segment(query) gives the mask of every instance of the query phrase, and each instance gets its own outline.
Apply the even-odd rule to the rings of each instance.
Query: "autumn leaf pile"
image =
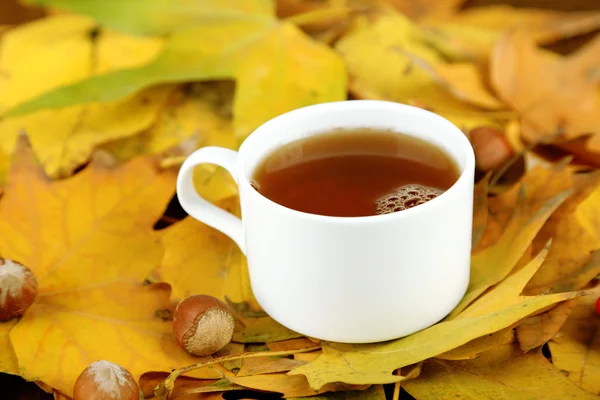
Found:
[[[419,400],[451,398],[593,399],[600,395],[600,320],[593,307],[600,293],[600,174],[600,73],[600,12],[563,12],[495,6],[461,9],[463,1],[351,0],[172,0],[29,0],[30,4],[46,7],[46,17],[16,26],[0,26],[0,176],[4,185],[0,206],[0,256],[28,265],[38,279],[38,297],[21,318],[0,324],[0,372],[19,375],[63,399],[71,397],[76,377],[93,361],[105,358],[130,370],[147,398],[218,399],[227,391],[246,389],[281,393],[285,398],[346,399],[385,399],[384,384],[392,384],[396,399],[402,388]],[[467,133],[475,127],[490,126],[502,131],[517,155],[494,172],[480,176],[475,191],[474,239],[470,285],[461,303],[445,320],[413,335],[384,343],[355,345],[315,341],[288,330],[264,313],[252,295],[244,257],[230,239],[197,221],[171,213],[177,167],[197,147],[216,145],[235,149],[260,124],[281,113],[310,104],[346,99],[382,99],[415,105],[443,115]],[[231,343],[212,357],[192,357],[177,346],[170,327],[174,306],[185,297],[201,292],[227,301],[240,321]],[[213,202],[238,214],[237,186],[221,169],[206,165],[196,169],[196,189]],[[589,39],[571,54],[552,52],[553,43],[580,36]]]

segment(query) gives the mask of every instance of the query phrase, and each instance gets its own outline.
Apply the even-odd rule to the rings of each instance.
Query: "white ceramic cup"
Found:
[[[331,341],[360,343],[382,341],[408,335],[440,321],[455,307],[464,295],[469,281],[474,177],[474,153],[465,135],[454,125],[440,116],[415,107],[384,101],[356,100],[313,105],[283,114],[263,124],[244,141],[238,152],[218,147],[204,147],[191,154],[181,167],[177,183],[177,194],[182,207],[189,215],[229,236],[247,256],[251,286],[258,302],[269,315],[283,325],[307,336]],[[411,209],[389,214],[359,217],[330,217],[301,212],[280,205],[259,194],[249,183],[253,173],[265,156],[287,143],[336,128],[354,128],[358,127],[383,128],[421,138],[444,149],[456,161],[461,173],[457,182],[437,198]],[[241,220],[200,197],[194,189],[192,175],[195,166],[204,163],[217,164],[227,169],[238,183],[242,216]]]

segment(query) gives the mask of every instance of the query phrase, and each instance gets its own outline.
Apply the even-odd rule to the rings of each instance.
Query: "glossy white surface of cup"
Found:
[[[359,343],[383,341],[408,335],[440,321],[457,305],[465,293],[469,280],[473,202],[474,158],[472,147],[463,133],[446,119],[425,110],[392,102],[358,100],[313,105],[278,116],[259,127],[244,142],[237,153],[231,150],[213,147],[200,148],[186,160],[179,173],[177,189],[180,202],[188,214],[230,236],[247,256],[252,289],[259,303],[268,314],[283,325],[307,336],[332,341]],[[363,217],[331,217],[304,213],[284,207],[262,196],[250,184],[253,172],[266,155],[287,143],[336,128],[355,128],[359,127],[391,129],[401,134],[416,136],[441,147],[455,160],[461,172],[460,178],[449,190],[425,204],[396,213]],[[227,168],[239,185],[242,221],[200,198],[193,188],[192,173],[194,166],[202,163],[214,163]]]

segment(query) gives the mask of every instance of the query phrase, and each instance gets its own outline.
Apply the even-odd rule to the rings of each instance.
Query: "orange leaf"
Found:
[[[238,377],[245,377],[263,374],[269,374],[289,371],[299,366],[306,364],[306,362],[284,357],[262,357],[258,358],[250,358],[243,360],[242,366],[236,375]]]
[[[183,396],[193,396],[188,392],[195,390],[195,394],[199,399],[204,398],[200,394],[205,395],[212,393],[218,393],[219,397],[224,391],[244,389],[225,380],[217,380],[197,379],[186,376],[182,376],[176,380],[174,389],[170,399],[176,399]],[[140,389],[146,398],[152,398],[154,395],[153,391],[156,386],[167,378],[168,373],[160,372],[149,372],[142,375],[139,380]],[[192,398],[184,397],[188,400]]]
[[[299,375],[287,375],[283,373],[270,374],[244,377],[228,376],[227,379],[236,384],[252,389],[283,393],[284,398],[293,397],[301,397],[315,395],[320,393],[341,391],[350,390],[365,390],[370,385],[351,385],[339,383],[334,383],[328,384],[317,390],[311,389],[305,376]]]
[[[572,299],[561,303],[552,309],[544,313],[530,317],[523,321],[517,328],[517,335],[520,347],[523,352],[526,352],[542,345],[549,341],[560,329],[569,316],[573,308],[577,304],[577,299]]]
[[[594,152],[600,151],[600,92],[597,87],[600,80],[600,35],[578,51],[566,57],[561,57],[538,48],[532,36],[524,30],[516,30],[506,34],[498,42],[491,60],[491,81],[497,92],[504,101],[521,113],[523,138],[529,143],[544,140],[570,140],[588,134],[594,135],[587,143],[587,150]]]

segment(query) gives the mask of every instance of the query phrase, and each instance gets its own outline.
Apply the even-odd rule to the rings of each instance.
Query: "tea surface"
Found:
[[[265,158],[257,168],[251,183],[262,195],[279,204],[295,210],[321,215],[350,217],[375,215],[399,211],[416,206],[432,199],[449,188],[457,181],[459,174],[456,164],[442,149],[425,141],[391,131],[362,128],[349,130],[334,130],[293,142],[279,148]]]

